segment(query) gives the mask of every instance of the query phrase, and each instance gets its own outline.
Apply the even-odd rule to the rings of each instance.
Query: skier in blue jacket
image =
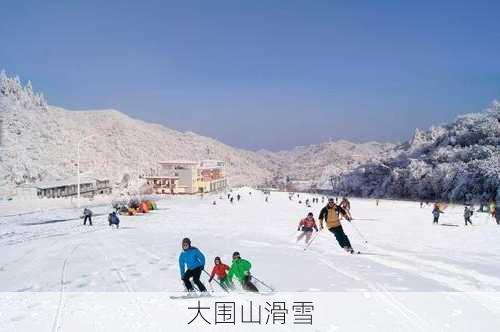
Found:
[[[198,288],[200,292],[205,292],[206,288],[200,280],[201,273],[204,269],[205,262],[205,258],[201,251],[195,247],[191,247],[191,242],[189,238],[184,238],[182,241],[182,247],[183,251],[179,256],[179,265],[181,278],[185,285],[186,289],[191,293],[194,289],[190,281],[191,277]],[[185,269],[187,266],[187,270]]]

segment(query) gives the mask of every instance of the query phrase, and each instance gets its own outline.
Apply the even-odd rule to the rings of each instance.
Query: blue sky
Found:
[[[43,92],[51,104],[72,109],[115,108],[137,118],[185,131],[190,130],[240,148],[278,150],[335,139],[346,139],[354,141],[399,141],[409,139],[415,127],[426,128],[433,124],[448,122],[458,114],[483,110],[494,98],[500,98],[500,1],[152,1],[28,1],[17,2],[0,0],[0,68],[33,82],[35,89]]]

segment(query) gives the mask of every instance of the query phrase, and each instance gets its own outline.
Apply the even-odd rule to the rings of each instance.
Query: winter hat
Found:
[[[190,239],[186,237],[186,239],[185,237],[182,241],[182,245],[187,244],[188,244],[189,248],[191,245],[191,241]]]
[[[307,216],[311,216],[312,218],[313,215],[312,211],[311,213],[310,211]]]
[[[216,262],[218,260],[220,263],[221,261],[221,260],[219,256],[218,256],[214,258],[214,262]]]
[[[235,251],[232,256],[233,258],[238,257],[240,257],[240,253],[236,251]]]

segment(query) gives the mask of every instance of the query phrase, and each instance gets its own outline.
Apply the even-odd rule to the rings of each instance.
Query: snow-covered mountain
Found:
[[[109,177],[114,181],[120,181],[126,173],[133,179],[142,174],[156,168],[158,161],[169,159],[198,159],[214,158],[226,160],[228,179],[232,185],[249,184],[257,185],[272,174],[270,164],[266,159],[253,152],[233,148],[213,139],[188,132],[179,132],[160,125],[147,123],[127,116],[115,110],[83,111],[71,111],[47,105],[43,97],[32,92],[31,84],[23,87],[18,78],[10,78],[1,72],[0,77],[0,118],[2,122],[2,133],[0,149],[0,196],[10,194],[17,185],[21,184],[68,177],[76,174],[77,145],[80,138],[95,135],[81,143],[81,171],[86,174]]]
[[[14,195],[17,185],[64,178],[76,175],[77,145],[81,138],[93,135],[81,145],[81,171],[86,175],[109,178],[116,183],[127,177],[140,184],[138,175],[155,171],[158,161],[169,159],[192,159],[197,160],[210,158],[226,160],[229,185],[256,185],[287,176],[295,179],[308,180],[317,188],[331,188],[329,177],[337,175],[336,186],[339,192],[358,196],[397,197],[462,200],[491,196],[499,183],[500,104],[496,103],[484,113],[465,115],[449,125],[432,128],[428,132],[417,130],[412,140],[400,145],[372,142],[358,144],[341,141],[298,147],[289,151],[273,152],[265,151],[253,152],[231,147],[216,140],[189,132],[180,132],[166,127],[137,120],[115,110],[71,111],[48,105],[43,95],[34,93],[30,82],[24,87],[18,78],[10,78],[2,72],[0,78],[0,197]]]
[[[0,114],[3,122],[0,150],[0,196],[15,194],[14,189],[21,184],[69,177],[76,174],[77,148],[78,140],[94,134],[81,145],[81,171],[86,174],[109,178],[118,183],[127,173],[132,180],[156,168],[158,160],[173,159],[198,159],[213,158],[226,160],[228,178],[231,185],[258,185],[278,175],[286,175],[297,178],[319,179],[339,170],[346,170],[379,155],[391,145],[369,143],[358,145],[343,141],[307,147],[299,147],[291,151],[277,152],[253,152],[231,147],[216,140],[189,132],[180,132],[166,127],[137,120],[115,110],[71,111],[48,105],[42,95],[34,93],[30,82],[24,87],[18,77],[10,78],[3,71],[0,75]]]
[[[481,113],[476,113],[460,116],[452,123],[431,128],[427,131],[416,130],[411,140],[394,148],[387,158],[378,160],[356,168],[349,173],[336,179],[336,187],[339,193],[360,196],[385,197],[401,197],[417,199],[460,201],[488,201],[494,199],[500,200],[500,102],[494,101],[490,108]]]
[[[289,151],[283,151],[275,153],[264,151],[258,152],[262,155],[272,160],[280,173],[295,179],[312,180],[314,187],[331,189],[329,181],[330,176],[343,174],[367,162],[379,160],[387,155],[395,145],[390,143],[384,143],[370,142],[358,144],[343,140],[329,142],[316,145],[302,146],[297,147]]]

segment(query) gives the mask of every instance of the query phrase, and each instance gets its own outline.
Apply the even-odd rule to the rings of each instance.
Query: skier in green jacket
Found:
[[[255,285],[251,281],[251,275],[250,273],[251,263],[247,260],[241,258],[239,252],[233,252],[233,260],[227,276],[227,280],[231,281],[234,275],[237,279],[241,282],[243,289],[248,291],[255,292],[259,292]]]

